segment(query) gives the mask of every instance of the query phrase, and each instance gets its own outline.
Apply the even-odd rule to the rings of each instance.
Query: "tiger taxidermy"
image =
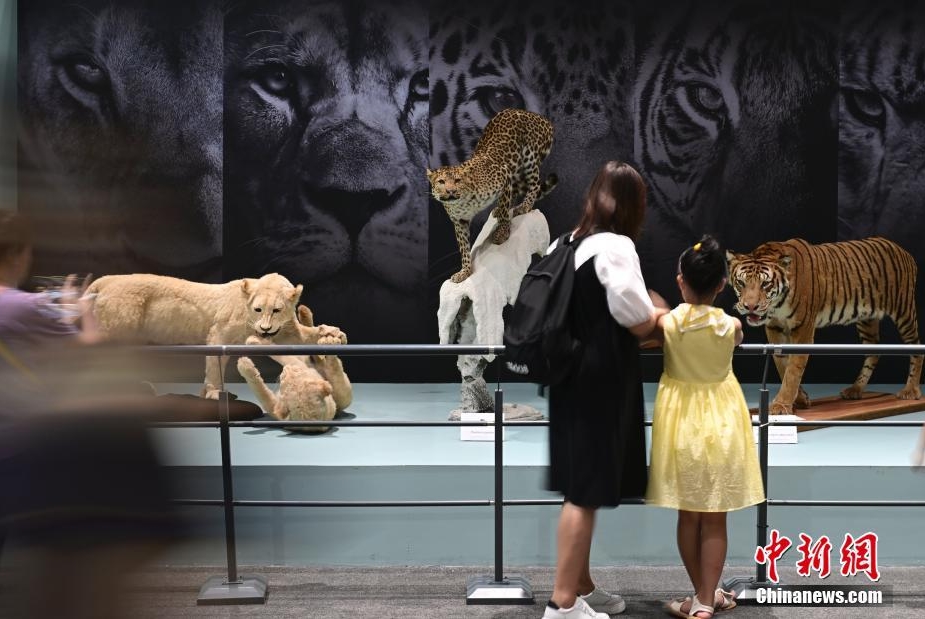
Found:
[[[541,180],[540,166],[549,153],[553,142],[553,127],[550,121],[541,115],[520,109],[504,109],[488,122],[470,158],[457,166],[444,166],[427,172],[433,195],[443,205],[453,224],[461,256],[462,269],[451,277],[452,282],[461,283],[472,273],[469,234],[470,222],[475,215],[497,200],[498,204],[492,212],[498,223],[492,234],[492,241],[499,245],[509,238],[511,218],[529,212],[536,201],[548,194],[557,185],[557,177],[551,173],[545,180]],[[521,197],[523,202],[511,209],[514,199]]]
[[[738,299],[735,308],[751,326],[764,325],[768,342],[772,344],[807,344],[813,342],[816,327],[856,324],[861,343],[874,344],[879,342],[881,320],[885,316],[894,321],[903,343],[919,344],[915,292],[917,266],[912,256],[898,245],[884,238],[875,237],[859,240],[813,245],[801,239],[763,243],[750,254],[737,254],[727,251],[730,280]],[[781,387],[770,407],[770,414],[791,414],[794,406],[804,409],[811,404],[800,384],[809,355],[782,355],[773,357],[781,378]],[[910,360],[910,368],[905,386],[896,396],[901,399],[921,398],[920,383],[923,355],[913,355]],[[878,360],[878,356],[867,356],[854,384],[840,392],[844,399],[860,399]]]

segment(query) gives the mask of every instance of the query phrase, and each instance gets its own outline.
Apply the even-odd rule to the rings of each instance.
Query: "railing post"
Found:
[[[767,377],[771,356],[766,353],[762,385],[759,394],[759,461],[765,495],[765,500],[757,506],[757,547],[767,547],[768,516],[768,505],[767,501],[768,489],[769,447],[769,392],[767,386]],[[756,562],[756,583],[767,583],[767,564]]]
[[[768,509],[767,497],[768,487],[769,447],[769,392],[767,386],[768,373],[771,360],[771,354],[766,347],[764,358],[764,365],[762,383],[759,392],[759,414],[758,439],[759,462],[765,495],[765,500],[757,505],[757,547],[767,547]],[[766,564],[756,562],[756,574],[755,578],[743,577],[736,577],[724,580],[722,584],[724,590],[732,591],[739,600],[754,600],[756,596],[756,589],[768,586]]]
[[[219,421],[225,536],[228,572],[227,579],[218,576],[210,578],[201,588],[197,601],[197,605],[248,604],[265,604],[268,592],[268,583],[262,576],[239,577],[237,572],[233,482],[232,476],[229,419],[230,421],[230,398],[223,381],[220,394]],[[219,366],[224,367],[223,361]],[[226,358],[223,354],[222,361]]]
[[[494,415],[494,571],[493,577],[483,576],[475,576],[470,578],[467,584],[467,604],[534,604],[534,596],[529,583],[523,576],[513,575],[507,578],[503,577],[503,503],[504,499],[503,486],[503,391],[500,386],[500,362],[498,384],[495,392]]]
[[[503,391],[498,387],[495,392],[494,439],[495,443],[494,456],[494,505],[495,537],[494,541],[495,549],[495,561],[494,582],[501,582],[503,578],[503,495]]]

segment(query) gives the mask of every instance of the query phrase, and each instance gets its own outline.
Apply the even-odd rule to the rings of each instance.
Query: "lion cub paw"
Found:
[[[272,339],[268,339],[262,338],[256,335],[251,335],[246,338],[245,343],[247,345],[269,345],[273,344]]]
[[[259,377],[259,372],[252,360],[247,357],[241,357],[237,363],[237,368],[240,375],[246,379],[255,379]]]
[[[319,325],[318,330],[318,336],[317,345],[336,345],[347,344],[347,335],[337,327],[326,325]]]

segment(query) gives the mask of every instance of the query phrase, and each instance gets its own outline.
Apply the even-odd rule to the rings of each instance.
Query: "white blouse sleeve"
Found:
[[[608,247],[594,257],[597,277],[605,289],[610,313],[621,326],[632,327],[642,323],[649,319],[654,308],[642,276],[639,259],[631,240],[625,237],[616,237],[616,242],[608,243]]]

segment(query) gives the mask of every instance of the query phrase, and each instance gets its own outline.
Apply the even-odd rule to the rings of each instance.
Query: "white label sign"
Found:
[[[494,414],[490,412],[479,413],[467,412],[460,413],[460,421],[468,422],[477,421],[487,421],[492,423],[492,425],[480,426],[460,426],[460,440],[467,441],[494,441],[495,429],[493,424],[494,420]],[[502,428],[502,440],[506,440],[506,428]]]
[[[797,426],[768,425],[768,440],[769,444],[798,444],[798,430]],[[770,418],[775,421],[800,421],[804,419],[795,415],[775,415]],[[759,430],[758,426],[753,426],[754,442],[759,443]],[[753,421],[758,421],[758,415],[752,415]]]

